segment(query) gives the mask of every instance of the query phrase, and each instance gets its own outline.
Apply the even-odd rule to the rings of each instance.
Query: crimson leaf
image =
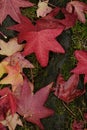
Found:
[[[2,23],[8,14],[9,15],[15,20],[15,21],[20,22],[19,14],[21,14],[20,11],[20,9],[18,8],[23,7],[29,7],[33,5],[33,4],[28,1],[24,0],[0,0],[0,24],[2,24]]]
[[[17,96],[15,97],[17,97],[17,106],[18,104],[17,112],[22,116],[28,121],[33,123],[37,125],[42,129],[44,129],[44,128],[40,120],[40,119],[53,115],[54,111],[44,106],[45,103],[47,99],[51,89],[52,85],[52,83],[36,92],[34,95],[33,90],[33,84],[30,83],[30,81],[29,83],[27,79],[24,80],[24,85],[22,86],[21,91],[19,89],[19,93],[21,93]],[[15,96],[16,95],[17,95],[18,92],[16,90]]]

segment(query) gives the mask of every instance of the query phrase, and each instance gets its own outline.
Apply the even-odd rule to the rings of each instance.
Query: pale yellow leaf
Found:
[[[46,16],[46,15],[52,11],[52,8],[48,6],[48,0],[46,1],[41,2],[41,0],[39,0],[37,12],[37,17],[41,16],[42,17]]]
[[[2,77],[4,73],[7,73],[7,71],[5,67],[8,63],[9,62],[4,61],[0,63],[0,79]]]
[[[0,49],[0,54],[3,55],[10,56],[14,54],[14,53],[22,50],[24,46],[24,44],[19,45],[17,41],[17,38],[13,38],[11,39],[7,42],[4,41],[0,39],[0,47],[1,51]]]
[[[1,122],[3,125],[8,127],[9,129],[10,130],[15,130],[16,126],[18,125],[23,126],[22,122],[19,117],[19,115],[15,113],[14,115],[7,115],[6,120],[1,121]]]

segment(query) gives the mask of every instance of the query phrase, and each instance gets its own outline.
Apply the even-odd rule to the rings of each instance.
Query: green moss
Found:
[[[66,80],[70,77],[71,73],[69,72],[73,69],[71,68],[74,68],[76,64],[76,58],[74,56],[74,49],[73,42],[67,53],[66,59],[62,67],[61,72],[64,77],[65,81]]]
[[[84,24],[83,24],[79,22],[75,23],[77,24],[72,28],[72,42],[70,47],[67,52],[67,57],[65,61],[61,70],[62,73],[65,79],[68,79],[70,76],[71,75],[70,72],[76,65],[77,61],[74,55],[74,51],[77,50],[87,50],[87,22]]]
[[[21,118],[23,125],[23,127],[17,125],[16,129],[14,130],[40,130],[37,126],[32,124],[32,123],[26,121],[25,119]]]
[[[34,78],[38,77],[39,73],[42,73],[43,72],[43,68],[42,68],[37,60],[35,55],[33,54],[30,55],[26,57],[28,61],[29,60],[34,66],[34,68],[32,69],[24,69],[24,73],[26,73],[26,75],[27,75],[30,80],[33,74],[33,78]]]
[[[52,77],[56,77],[55,72],[56,74],[60,66],[60,71],[66,80],[70,77],[71,73],[70,72],[75,66],[77,62],[76,58],[74,56],[74,51],[76,50],[80,50],[82,49],[87,50],[87,23],[83,24],[79,22],[77,22],[75,26],[72,29],[72,41],[70,46],[66,52],[66,57],[62,66],[60,62],[60,60],[63,59],[59,54],[59,57],[56,54],[51,60],[51,57],[50,56],[49,62],[51,61],[51,65],[49,64],[50,65],[46,68],[42,68],[38,62],[35,55],[33,55],[33,54],[27,57],[35,67],[34,69],[24,69],[24,72],[31,81],[34,79],[35,81],[35,90],[38,90],[40,85],[45,84],[44,82],[50,83],[47,81],[54,81],[55,78]],[[51,93],[46,104],[45,105],[55,111],[55,115],[51,117],[42,120],[42,121],[45,127],[45,130],[58,130],[58,128],[61,130],[71,130],[71,125],[73,121],[74,118],[79,119],[79,120],[82,119],[82,115],[83,113],[87,108],[86,104],[84,100],[84,96],[80,98],[78,98],[74,101],[69,104],[65,104],[67,105],[67,108],[64,106],[63,102],[56,97],[52,94]],[[22,14],[26,16],[32,20],[33,22],[37,19],[36,15],[36,11],[37,7],[36,6],[28,8],[22,9],[21,10]],[[23,127],[17,126],[16,130],[40,130],[37,126],[29,122],[27,122],[22,118],[23,123]],[[54,0],[52,3],[55,5],[65,6],[68,0],[65,3],[65,0]],[[37,3],[39,1],[35,0],[31,0],[31,2],[33,2]],[[66,40],[66,44],[64,41],[67,47],[67,42],[66,38],[63,37],[64,40]],[[0,87],[1,88],[4,86],[2,85]],[[73,113],[73,114],[70,112],[71,110]],[[68,111],[67,109],[68,107],[69,109]],[[65,33],[64,36],[66,37]],[[51,3],[52,0],[50,0]],[[40,77],[44,76],[43,77],[43,78]],[[75,117],[73,115],[74,113]],[[85,1],[87,0],[83,0]],[[56,62],[55,60],[56,58]],[[59,61],[58,60],[59,58]]]
[[[35,5],[34,7],[24,8],[26,9],[21,9],[22,14],[31,19],[31,21],[35,21],[33,20],[37,19],[36,12],[37,7]]]
[[[76,49],[85,49],[86,50],[87,49],[86,45],[87,47],[86,43],[87,45],[87,22],[84,24],[83,24],[79,22],[77,22],[75,26],[72,28],[73,34],[72,38],[74,46],[73,48]]]

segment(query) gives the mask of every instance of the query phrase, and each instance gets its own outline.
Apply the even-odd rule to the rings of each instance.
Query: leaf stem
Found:
[[[1,100],[6,97],[7,97],[7,94],[5,95],[1,97],[0,96],[0,100]]]
[[[82,120],[84,120],[84,118],[82,112],[80,108],[77,108],[81,116]]]
[[[0,35],[2,35],[6,40],[7,38],[7,36],[5,35],[1,32],[0,31]]]
[[[34,80],[32,68],[30,68],[31,76],[32,83],[34,84]]]
[[[64,106],[69,112],[69,114],[70,112],[72,116],[76,118],[75,112],[74,114],[72,110],[71,112],[71,109],[65,104],[66,103],[62,101],[62,102]]]

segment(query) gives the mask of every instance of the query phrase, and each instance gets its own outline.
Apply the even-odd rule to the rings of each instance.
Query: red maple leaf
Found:
[[[41,65],[43,67],[47,66],[48,62],[49,55],[49,51],[52,51],[56,53],[63,53],[65,52],[61,45],[57,42],[55,38],[59,35],[61,34],[64,29],[64,25],[63,27],[62,25],[57,27],[58,28],[51,29],[47,28],[47,27],[43,29],[41,29],[41,25],[35,24],[37,25],[33,25],[27,18],[22,16],[21,19],[22,17],[22,23],[19,24],[12,27],[10,27],[10,29],[14,28],[12,29],[16,30],[20,32],[19,34],[19,38],[18,36],[19,43],[23,42],[25,40],[27,42],[24,47],[24,51],[21,53],[25,56],[26,56],[32,53],[36,53],[35,54],[37,58],[37,59]],[[28,24],[29,22],[29,26]]]
[[[64,26],[66,30],[67,29],[73,26],[74,26],[77,20],[77,16],[73,13],[72,14],[67,12],[65,8],[59,9],[61,8],[57,7],[53,9],[53,11],[46,16],[42,18],[40,18],[40,19],[36,21],[36,23],[37,29],[39,25],[39,30],[50,29],[54,29]],[[16,25],[14,25],[10,27],[8,27],[8,29],[15,30],[22,33],[23,32],[30,31],[34,30],[34,27],[30,20],[26,17],[21,15],[19,15],[20,19],[21,19],[21,23]],[[60,13],[60,11],[64,14],[65,18],[61,19],[55,18],[56,15]]]
[[[72,123],[72,130],[83,130],[84,126],[84,122],[82,121],[73,120],[75,121]]]
[[[1,120],[5,119],[6,115],[6,113],[10,110],[12,113],[13,115],[16,111],[16,102],[15,98],[9,88],[5,87],[6,88],[0,89],[0,120]]]
[[[85,14],[83,13],[87,13],[87,4],[83,2],[77,1],[70,1],[72,2],[68,2],[66,8],[66,10],[70,13],[72,13],[74,8],[74,13],[76,14],[79,20],[83,23],[87,22],[86,21]]]
[[[62,8],[61,11],[64,15],[65,18],[61,19],[60,19],[57,21],[65,26],[65,29],[68,29],[72,27],[76,24],[77,18],[77,16],[73,13],[69,14],[71,13],[67,13],[69,12],[64,8]]]
[[[40,119],[50,116],[54,114],[54,111],[53,110],[46,107],[44,105],[47,99],[51,89],[52,85],[52,83],[47,86],[43,88],[42,88],[34,94],[33,91],[33,84],[27,81],[29,80],[25,79],[24,81],[24,85],[22,87],[20,92],[19,93],[21,93],[17,96],[15,97],[17,97],[17,106],[18,104],[17,112],[22,116],[28,121],[33,123],[37,125],[42,129],[44,129],[44,128],[40,120]],[[15,96],[16,95],[17,95],[18,92],[16,90]]]
[[[54,19],[54,15],[55,17],[57,12],[58,13],[60,9],[59,8],[55,8],[50,14],[43,18],[40,18],[40,19],[36,21],[36,23],[37,29],[39,25],[39,30],[50,29],[55,29],[59,27],[64,26],[62,25],[59,23],[58,23],[57,19]],[[8,27],[6,28],[8,29],[17,31],[21,33],[29,31],[34,31],[35,29],[35,27],[32,23],[27,17],[20,15],[19,15],[21,22],[21,23]]]
[[[87,121],[87,113],[85,111],[84,115],[83,115],[85,120]]]
[[[80,50],[76,50],[74,53],[76,58],[78,61],[77,65],[71,72],[75,73],[76,74],[85,74],[84,83],[87,83],[87,51]]]
[[[36,21],[37,25],[37,27],[38,25],[41,30],[45,29],[49,29],[47,28],[51,29],[55,29],[60,27],[63,26],[63,25],[58,22],[58,19],[54,18],[58,13],[59,13],[60,9],[58,6],[57,8],[53,9],[48,15],[42,18],[40,18],[40,19]]]
[[[19,15],[19,17],[21,21],[20,23],[9,27],[7,27],[7,29],[14,30],[21,33],[29,31],[35,30],[35,28],[31,21],[32,20],[28,20],[30,19],[25,16],[21,15]]]
[[[0,130],[6,130],[5,126],[0,123]]]
[[[5,19],[7,15],[10,15],[15,21],[20,22],[19,14],[21,14],[20,11],[20,9],[18,8],[23,7],[29,7],[33,5],[33,4],[28,1],[24,0],[0,0],[0,23],[1,25],[4,19]]]
[[[65,8],[61,8],[61,9],[57,7],[58,8],[56,8],[50,13],[46,16],[38,20],[37,21],[37,26],[38,24],[41,29],[46,28],[57,28],[62,26],[66,27],[64,28],[66,29],[70,28],[74,26],[77,20],[77,16],[73,13],[72,14],[68,13],[68,10],[67,12]],[[54,17],[60,13],[60,11],[64,14],[64,18],[61,19],[57,18]]]
[[[74,74],[66,81],[64,81],[64,79],[60,74],[58,77],[56,86],[54,94],[59,98],[67,103],[71,102],[72,101],[77,97],[83,95],[85,92],[85,90],[81,90],[77,88],[78,86],[79,79],[79,75]]]
[[[36,21],[37,25],[36,23],[37,29],[39,25],[39,30],[48,29],[53,29],[57,28],[61,26],[62,26],[64,25],[60,25],[58,22],[58,20],[57,22],[55,18],[54,20],[54,15],[55,17],[60,10],[60,8],[55,8],[50,14],[43,18],[40,18],[40,19]],[[8,27],[7,29],[15,30],[21,33],[24,32],[30,31],[34,31],[35,29],[35,27],[32,23],[27,17],[20,15],[19,16],[21,20],[21,24],[20,22],[19,24]]]
[[[43,67],[47,66],[48,62],[49,55],[49,51],[52,51],[56,53],[63,53],[65,52],[61,45],[57,42],[55,38],[60,34],[62,33],[63,29],[64,28],[59,28],[57,29],[47,29],[39,31],[35,31],[23,33],[21,33],[19,37],[19,41],[22,42],[24,40],[28,41],[27,42],[24,47],[24,51],[21,53],[25,56],[26,56],[32,53],[36,53],[34,54],[36,55],[37,59],[41,65]]]

